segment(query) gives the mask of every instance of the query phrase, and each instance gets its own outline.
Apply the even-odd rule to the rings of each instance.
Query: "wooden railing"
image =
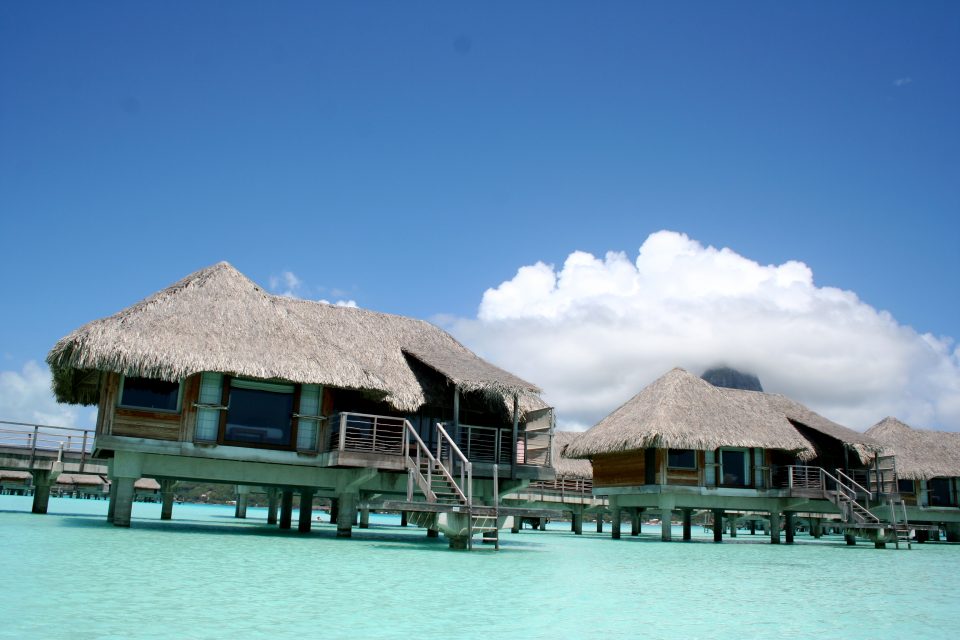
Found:
[[[30,453],[30,467],[39,453],[48,459],[51,452],[61,452],[65,454],[74,454],[74,460],[78,457],[82,468],[92,452],[95,430],[24,423],[0,420],[0,425],[7,425],[0,429],[0,447],[16,448]]]
[[[403,455],[404,429],[405,420],[401,418],[355,413],[340,413],[329,420],[330,428],[327,438],[327,449],[332,450],[393,455]]]

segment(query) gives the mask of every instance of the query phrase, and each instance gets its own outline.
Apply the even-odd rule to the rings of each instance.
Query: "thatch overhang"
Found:
[[[929,430],[914,428],[893,417],[887,417],[869,429],[866,433],[884,445],[886,454],[895,454],[897,477],[912,480],[927,480],[937,477],[960,477],[960,433]]]
[[[807,458],[814,454],[813,446],[793,426],[782,413],[776,411],[759,395],[742,397],[729,394],[683,369],[676,368],[652,383],[569,445],[565,454],[577,458],[589,458],[597,455],[641,450],[649,447],[708,450],[724,447],[754,447],[785,450]]]
[[[566,453],[568,446],[581,435],[581,432],[563,431],[555,431],[553,437],[553,466],[556,472],[557,479],[582,479],[589,480],[593,478],[593,472],[592,465],[589,460],[568,457]]]
[[[798,402],[781,394],[731,389],[723,389],[723,392],[735,397],[750,398],[752,393],[769,404],[772,409],[783,415],[793,424],[799,428],[805,427],[836,440],[843,445],[849,446],[858,456],[864,464],[872,460],[875,454],[883,449],[883,444],[868,435],[843,426],[824,417]]]
[[[425,401],[425,382],[418,378],[407,358],[413,357],[465,389],[504,397],[537,395],[540,389],[479,358],[447,333],[425,321],[361,309],[271,295],[224,261],[196,272],[169,287],[109,317],[90,322],[58,341],[46,358],[53,373],[55,394],[62,403],[96,404],[100,371],[176,381],[207,370],[240,376],[360,390],[386,402],[399,411],[416,411]]]

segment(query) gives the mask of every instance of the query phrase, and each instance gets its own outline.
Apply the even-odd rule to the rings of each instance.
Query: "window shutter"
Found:
[[[199,398],[196,424],[194,441],[203,442],[216,442],[218,437],[220,414],[220,409],[216,408],[220,406],[222,395],[223,377],[222,373],[203,372],[201,378],[201,384]]]

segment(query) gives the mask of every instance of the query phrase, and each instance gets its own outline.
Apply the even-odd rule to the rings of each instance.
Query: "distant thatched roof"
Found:
[[[62,485],[93,486],[103,486],[108,484],[101,476],[90,474],[60,474],[55,483]]]
[[[570,478],[581,479],[592,479],[593,475],[592,465],[589,460],[570,458],[565,455],[568,445],[581,436],[582,432],[560,431],[555,431],[553,438],[553,464],[558,479]]]
[[[936,477],[960,477],[960,433],[926,430],[913,428],[892,417],[888,417],[868,429],[866,433],[887,446],[885,453],[894,453],[896,457],[897,476],[904,479],[925,480]]]
[[[679,368],[665,374],[581,436],[567,448],[567,456],[582,458],[600,454],[644,449],[648,447],[709,450],[724,446],[769,448],[791,451],[808,457],[814,454],[812,445],[798,432],[782,413],[774,410],[761,394],[733,395]]]
[[[141,490],[156,491],[160,489],[161,487],[160,483],[154,478],[139,478],[134,483],[134,489]]]
[[[848,428],[838,424],[820,415],[798,402],[781,394],[765,393],[731,389],[723,389],[722,391],[734,397],[741,397],[748,398],[750,393],[760,397],[769,404],[772,409],[783,415],[792,423],[801,427],[806,427],[825,435],[851,447],[865,463],[872,459],[875,453],[882,450],[883,446],[880,442],[866,434]]]
[[[23,471],[0,470],[0,481],[4,480],[9,481],[25,481],[31,478],[32,476],[31,472]]]
[[[206,370],[237,375],[362,390],[383,398],[399,411],[414,411],[425,402],[425,386],[413,371],[407,357],[414,358],[466,390],[502,396],[539,394],[539,388],[481,359],[440,328],[421,320],[317,302],[270,295],[225,261],[196,272],[173,285],[109,317],[86,324],[59,341],[46,357],[54,375],[54,390],[60,402],[96,404],[100,370],[175,381]]]

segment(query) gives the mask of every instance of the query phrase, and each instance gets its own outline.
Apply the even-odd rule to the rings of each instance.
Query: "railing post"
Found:
[[[792,492],[794,481],[793,483],[793,478],[794,466],[789,464],[788,469],[788,487]]]
[[[414,474],[414,470],[410,467],[408,470],[407,497],[407,501],[411,502],[413,498]]]
[[[372,436],[371,451],[375,452],[376,450],[377,433],[378,427],[378,421],[379,423],[378,417],[375,416],[373,419],[372,430]]]
[[[345,446],[345,438],[346,432],[347,414],[345,413],[341,413],[340,420],[340,428],[338,450],[343,453]]]
[[[34,465],[35,461],[35,456],[37,447],[38,435],[38,431],[39,427],[35,424],[33,427],[31,455],[29,466],[30,469],[32,469]]]
[[[85,430],[83,433],[82,448],[81,453],[80,470],[81,474],[84,470],[86,460],[87,448],[88,431]]]

